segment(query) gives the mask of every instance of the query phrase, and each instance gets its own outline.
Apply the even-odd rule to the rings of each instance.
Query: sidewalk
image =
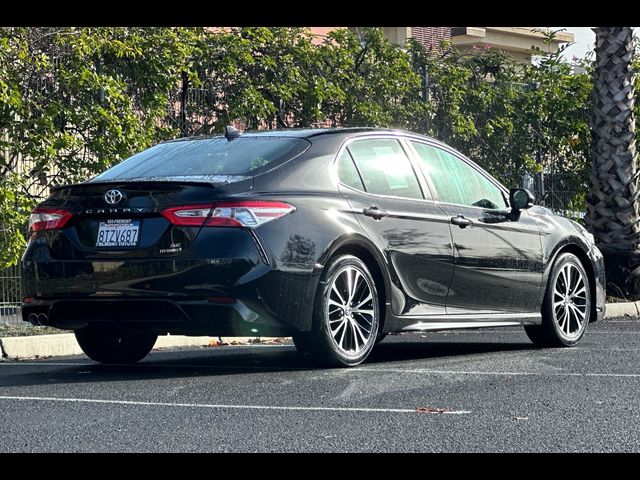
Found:
[[[0,358],[20,359],[49,357],[56,356],[79,355],[83,353],[77,343],[73,334],[54,334],[44,335],[0,338]],[[204,336],[192,337],[177,335],[168,335],[159,337],[153,349],[184,347],[196,347],[217,346],[219,342],[219,337],[212,337]],[[606,308],[606,314],[605,319],[625,317],[632,317],[640,320],[640,302],[625,302],[623,303],[607,303]],[[248,345],[252,343],[258,343],[255,337],[224,337],[221,344],[236,345]]]

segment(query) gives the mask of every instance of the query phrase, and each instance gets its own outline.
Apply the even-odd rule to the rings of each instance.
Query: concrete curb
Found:
[[[606,308],[605,319],[609,318],[624,317],[640,317],[640,302],[622,302],[620,303],[610,303],[606,304]]]
[[[0,338],[0,358],[21,359],[56,356],[79,355],[83,353],[77,343],[73,334],[52,334],[21,337],[10,337]],[[153,349],[184,347],[200,347],[207,346],[212,342],[218,341],[219,337],[200,336],[192,337],[177,335],[167,335],[159,337]],[[620,303],[607,303],[605,319],[624,317],[634,317],[640,321],[640,302],[624,302]],[[222,342],[228,344],[247,344],[253,341],[256,337],[223,337]]]
[[[2,345],[3,355],[12,359],[72,355],[78,355],[83,353],[78,345],[73,334],[49,334],[47,335],[42,335],[19,337],[7,337],[0,339]]]
[[[18,337],[8,337],[0,338],[0,352],[3,358],[18,359],[59,356],[78,355],[83,353],[77,343],[73,334],[51,334],[49,335],[42,335]],[[204,336],[192,337],[177,335],[167,335],[159,337],[153,349],[180,347],[198,347],[207,346],[212,342],[218,341],[218,337],[212,337]],[[246,344],[253,341],[256,337],[226,337],[221,340],[229,344],[236,342],[240,344]]]

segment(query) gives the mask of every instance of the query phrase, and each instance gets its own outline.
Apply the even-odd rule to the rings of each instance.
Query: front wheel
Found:
[[[327,265],[318,288],[314,308],[313,330],[311,336],[311,343],[315,357],[321,362],[336,366],[355,366],[364,361],[370,353],[376,342],[380,320],[379,301],[376,284],[365,263],[355,256],[345,255],[333,260]]]
[[[101,363],[112,364],[130,364],[135,363],[144,358],[151,350],[157,339],[157,335],[148,333],[133,333],[96,328],[87,327],[74,332],[78,343],[81,348],[86,355],[93,360]]]
[[[590,319],[591,311],[591,289],[587,273],[579,259],[571,253],[564,253],[559,256],[554,265],[547,287],[542,310],[542,325],[526,326],[525,331],[535,345],[543,347],[566,347],[574,345],[583,337]]]

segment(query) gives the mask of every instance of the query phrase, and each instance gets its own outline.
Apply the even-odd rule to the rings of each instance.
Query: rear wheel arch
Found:
[[[377,342],[377,336],[381,322],[379,291],[384,291],[376,282],[373,274],[363,259],[344,250],[330,257],[322,273],[322,280],[319,284],[314,302],[313,326],[311,332],[293,335],[295,346],[301,354],[310,354],[312,359],[324,365],[343,367],[355,366],[366,360]]]
[[[384,327],[386,312],[386,304],[387,300],[390,296],[389,277],[383,262],[378,257],[375,253],[375,249],[363,239],[357,238],[351,238],[343,241],[334,246],[329,252],[326,252],[321,261],[321,265],[327,265],[333,259],[343,255],[352,255],[363,261],[369,270],[377,286],[379,301],[380,320],[379,331],[382,332]]]

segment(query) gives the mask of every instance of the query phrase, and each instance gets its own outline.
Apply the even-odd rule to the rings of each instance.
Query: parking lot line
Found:
[[[47,402],[74,403],[107,404],[133,406],[154,406],[163,407],[186,408],[223,409],[256,410],[272,410],[281,411],[344,412],[367,413],[431,413],[454,414],[458,415],[471,413],[470,411],[462,410],[446,410],[442,411],[435,409],[432,411],[428,411],[419,407],[411,409],[403,408],[378,408],[356,407],[330,407],[296,406],[252,405],[218,404],[207,404],[183,403],[131,401],[121,400],[78,398],[43,397],[23,396],[0,396],[0,400]]]

